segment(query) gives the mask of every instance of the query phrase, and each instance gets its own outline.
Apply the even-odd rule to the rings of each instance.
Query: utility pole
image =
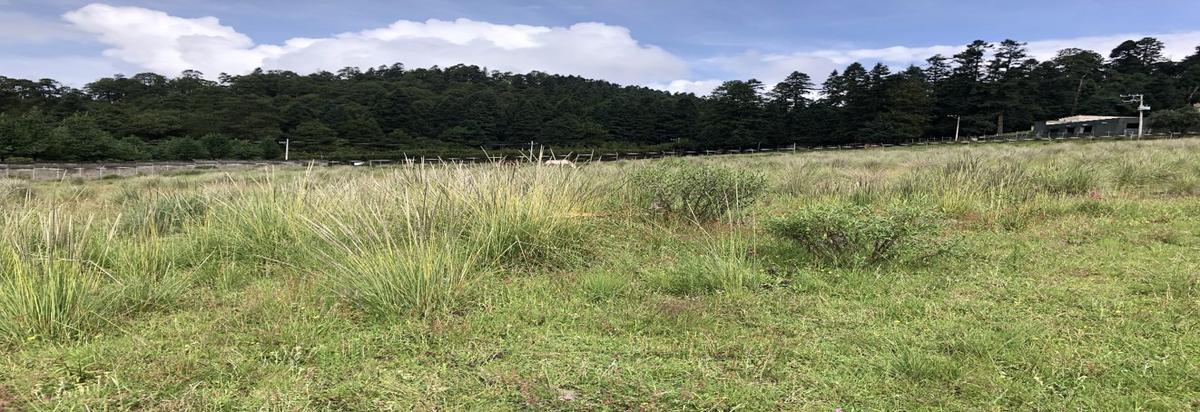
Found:
[[[949,115],[948,117],[957,119],[956,120],[956,127],[954,141],[957,142],[959,141],[960,128],[961,124],[961,115]]]
[[[285,161],[288,161],[290,156],[290,138],[285,138],[285,142],[281,142],[285,145]]]
[[[1138,139],[1142,139],[1144,132],[1144,113],[1152,109],[1144,103],[1144,94],[1134,94],[1132,95],[1121,95],[1125,103],[1136,103],[1137,105],[1139,117],[1138,130]]]

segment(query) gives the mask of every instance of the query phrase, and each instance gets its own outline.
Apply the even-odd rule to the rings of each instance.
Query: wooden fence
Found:
[[[1067,136],[1049,137],[1018,133],[1011,134],[954,139],[923,139],[897,143],[802,146],[795,144],[783,147],[763,147],[732,149],[698,149],[639,152],[621,151],[603,151],[575,152],[564,155],[543,152],[510,157],[484,155],[477,157],[451,157],[429,156],[394,159],[380,159],[349,161],[306,160],[300,161],[232,161],[63,163],[0,164],[0,177],[11,179],[45,180],[96,179],[111,176],[133,176],[195,170],[252,168],[280,166],[334,166],[338,165],[367,166],[414,164],[460,164],[498,162],[523,162],[555,160],[566,160],[582,163],[694,156],[731,155],[781,152],[803,152],[870,149],[875,148],[941,145],[966,145],[1029,142],[1058,142],[1124,140],[1149,140],[1191,138],[1199,136],[1194,134],[1159,133],[1146,135],[1139,139],[1131,136]]]

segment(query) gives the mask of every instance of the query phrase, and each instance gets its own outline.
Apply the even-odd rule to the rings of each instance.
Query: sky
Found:
[[[975,39],[997,42],[1009,38],[1027,43],[1032,56],[1045,60],[1067,46],[1090,49],[1106,54],[1123,40],[1154,36],[1166,42],[1166,55],[1176,60],[1194,53],[1200,41],[1200,0],[1004,0],[890,0],[735,1],[727,0],[607,0],[585,1],[549,0],[373,0],[311,1],[111,0],[104,2],[68,0],[0,0],[0,76],[53,79],[78,87],[101,77],[150,71],[170,76],[192,68],[213,79],[221,73],[242,74],[258,67],[302,72],[335,71],[345,66],[371,67],[400,62],[411,68],[466,63],[501,71],[570,74],[674,91],[704,94],[724,80],[756,78],[771,85],[797,69],[818,80],[854,61],[887,64],[899,69],[939,53],[950,56]]]

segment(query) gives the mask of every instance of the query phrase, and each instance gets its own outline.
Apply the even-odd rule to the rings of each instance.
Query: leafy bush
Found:
[[[682,161],[664,161],[642,169],[632,174],[629,182],[634,194],[634,201],[639,208],[666,216],[691,218],[703,221],[716,219],[752,204],[766,192],[766,179],[762,174],[715,165],[708,165]]]
[[[158,156],[164,159],[188,161],[198,159],[206,159],[211,157],[206,148],[201,142],[189,137],[176,137],[161,143],[158,149]]]
[[[1156,112],[1151,115],[1150,121],[1156,129],[1166,131],[1187,133],[1187,132],[1200,130],[1200,114],[1192,107],[1185,106],[1173,109],[1161,110]]]
[[[904,251],[920,245],[922,240],[937,227],[930,215],[911,207],[891,207],[882,211],[876,211],[862,206],[850,204],[821,204],[807,207],[792,215],[769,220],[765,226],[771,234],[796,243],[817,259],[839,266],[851,266],[884,262],[896,258]]]

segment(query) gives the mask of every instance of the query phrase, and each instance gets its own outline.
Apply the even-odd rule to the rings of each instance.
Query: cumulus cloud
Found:
[[[1147,37],[1154,37],[1163,42],[1165,46],[1163,52],[1165,56],[1173,60],[1180,60],[1194,53],[1200,44],[1200,31],[1192,32],[1162,33],[1130,33],[1113,35],[1082,37],[1078,38],[1034,41],[1028,42],[1027,46],[1031,55],[1040,60],[1046,60],[1054,57],[1058,51],[1069,48],[1078,48],[1096,51],[1107,58],[1110,51],[1126,40],[1135,40]]]
[[[705,80],[675,80],[668,83],[656,83],[648,84],[647,87],[658,89],[675,93],[692,93],[700,95],[705,95],[709,93],[724,82],[718,79],[707,79]]]
[[[97,35],[99,41],[112,47],[102,52],[106,56],[154,71],[170,74],[189,69],[206,69],[218,72],[243,73],[261,65],[261,59],[269,55],[269,47],[255,47],[251,39],[230,27],[224,26],[215,17],[204,17],[191,19],[175,17],[159,11],[135,7],[116,7],[100,4],[93,4],[65,14],[62,18],[81,30]]]
[[[294,38],[279,44],[256,44],[251,38],[213,17],[185,18],[150,9],[92,4],[65,14],[64,19],[79,29],[96,35],[99,41],[108,46],[103,55],[157,72],[175,73],[192,68],[207,73],[244,73],[258,67],[301,71],[334,70],[348,66],[370,67],[397,62],[420,67],[466,63],[503,71],[526,72],[535,70],[600,78],[622,83],[647,84],[688,76],[687,62],[660,48],[639,43],[626,28],[598,23],[580,23],[565,27],[506,25],[462,19],[447,21],[433,19],[423,22],[400,20],[386,27],[346,33],[320,38]]]

